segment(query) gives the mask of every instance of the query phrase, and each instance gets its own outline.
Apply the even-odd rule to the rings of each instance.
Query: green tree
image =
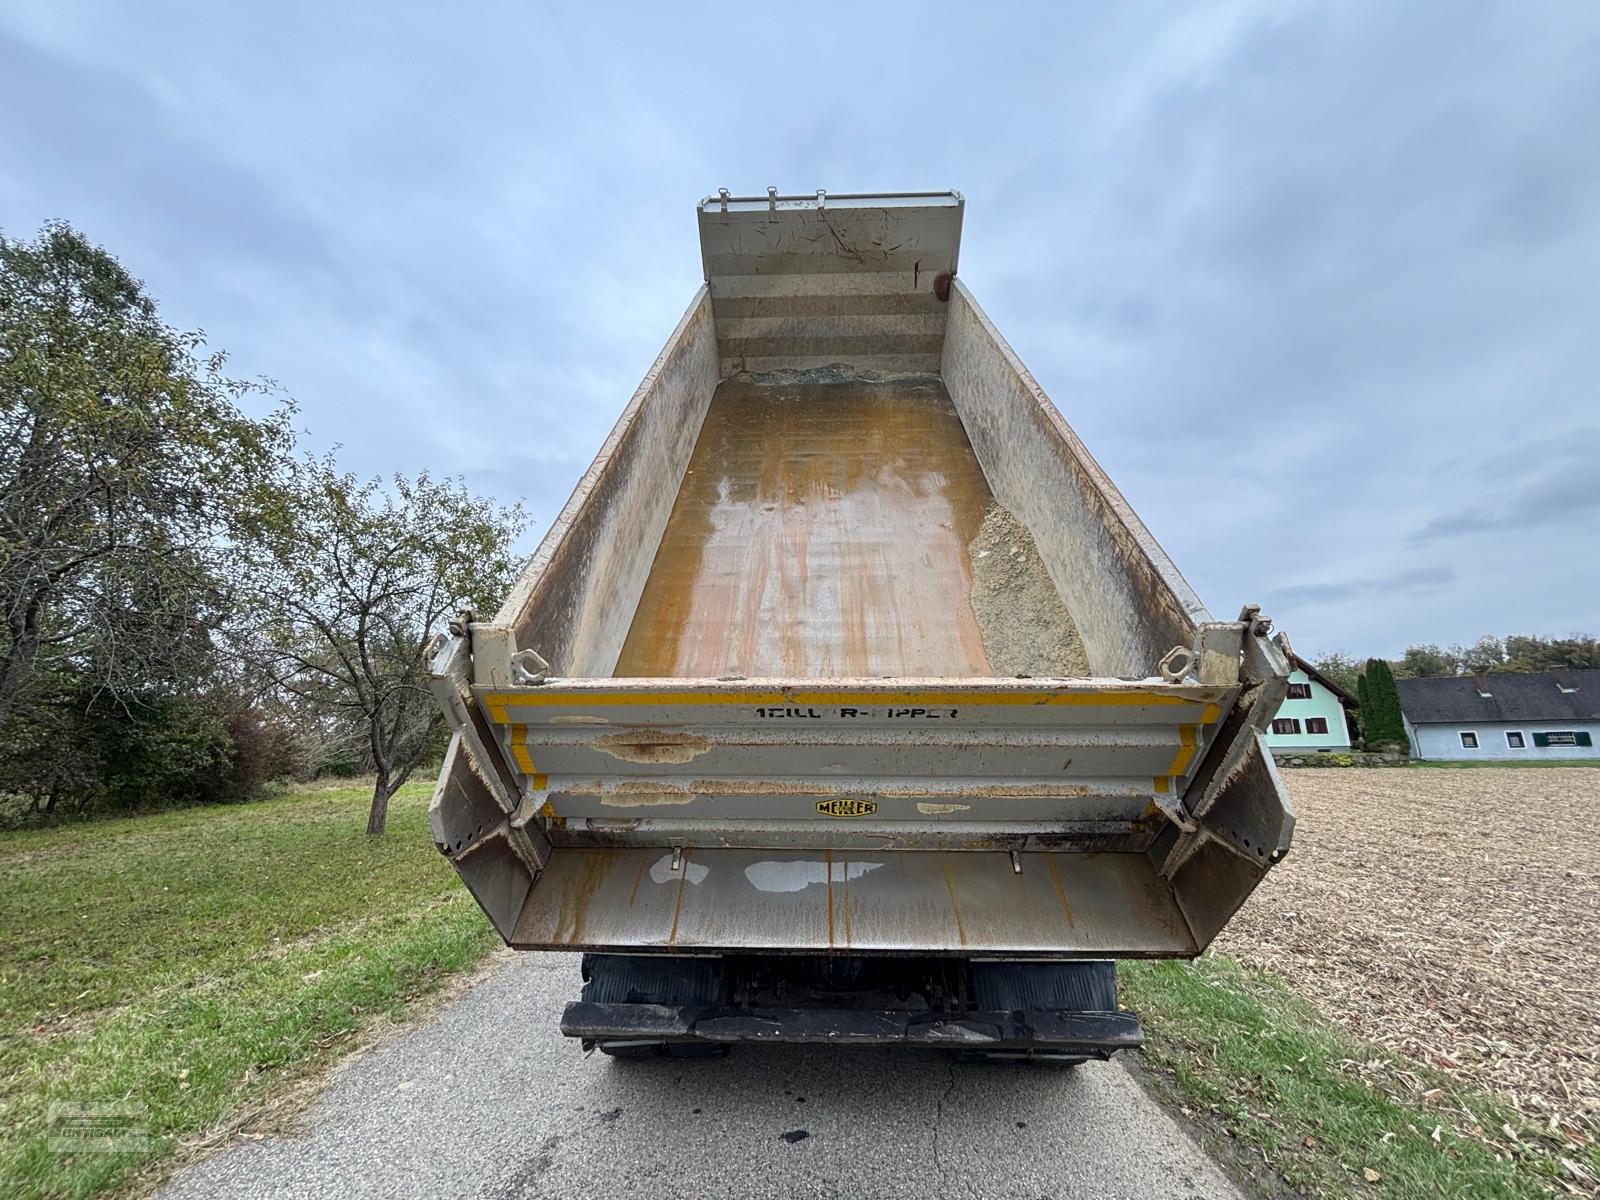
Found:
[[[64,224],[50,224],[32,242],[0,238],[0,663],[0,736],[7,737],[20,712],[37,728],[60,699],[62,675],[95,680],[95,693],[132,706],[156,692],[169,697],[203,672],[213,649],[211,636],[234,611],[224,568],[230,544],[247,533],[254,504],[291,442],[286,406],[262,420],[240,411],[241,397],[262,387],[226,378],[222,355],[205,353],[201,334],[180,332],[162,322],[142,286],[107,253]]]
[[[1469,674],[1482,674],[1504,669],[1506,656],[1501,638],[1486,634],[1468,647],[1454,647],[1453,651],[1459,661],[1463,672]]]
[[[1367,747],[1373,749],[1391,745],[1403,750],[1410,744],[1405,731],[1398,691],[1390,664],[1383,659],[1370,659],[1361,679],[1364,736]]]
[[[524,523],[521,507],[503,508],[473,496],[458,482],[396,476],[388,486],[341,473],[330,459],[308,459],[285,473],[278,504],[259,541],[250,575],[260,627],[253,655],[298,702],[325,716],[330,727],[361,729],[365,763],[376,776],[367,832],[383,832],[390,797],[409,777],[433,743],[440,717],[427,687],[429,650],[450,615],[464,603],[491,610],[511,585],[518,565],[510,550]]]
[[[1600,668],[1600,640],[1586,635],[1574,634],[1568,637],[1543,637],[1536,635],[1508,635],[1504,643],[1506,659],[1503,670],[1521,672],[1541,672],[1555,668],[1594,669]]]
[[[1455,650],[1446,650],[1434,643],[1409,646],[1400,661],[1392,665],[1395,677],[1404,678],[1446,677],[1457,675],[1459,668],[1459,656]]]
[[[1357,682],[1361,669],[1359,661],[1352,656],[1340,651],[1331,651],[1311,661],[1318,672],[1353,694],[1357,688]]]

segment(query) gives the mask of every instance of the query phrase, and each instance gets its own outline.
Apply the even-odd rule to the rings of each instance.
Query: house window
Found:
[[[1592,735],[1585,731],[1552,731],[1550,732],[1534,732],[1533,738],[1535,747],[1592,746]]]
[[[1525,744],[1523,732],[1518,731],[1506,731],[1506,740],[1509,748],[1518,749],[1524,748]]]
[[[1478,741],[1477,734],[1472,731],[1460,731],[1460,738],[1462,747],[1468,749],[1478,749]]]
[[[1290,682],[1288,686],[1287,699],[1308,699],[1312,697],[1311,687],[1310,683],[1302,683]]]
[[[1301,731],[1301,724],[1298,718],[1277,718],[1272,721],[1272,732],[1276,734],[1291,735],[1298,735]]]
[[[1306,718],[1305,725],[1305,730],[1307,734],[1319,734],[1326,735],[1328,732],[1328,726],[1326,718],[1318,717]]]

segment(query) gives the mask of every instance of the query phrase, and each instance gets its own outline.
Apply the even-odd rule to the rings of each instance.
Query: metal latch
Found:
[[[469,640],[473,681],[476,686],[494,688],[538,685],[549,677],[550,663],[540,654],[531,648],[517,649],[514,631],[508,626],[467,620],[463,622],[465,635]]]

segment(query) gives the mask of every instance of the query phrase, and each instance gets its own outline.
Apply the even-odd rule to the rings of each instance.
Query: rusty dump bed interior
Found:
[[[1195,955],[1288,848],[1294,821],[1261,736],[1286,689],[1287,658],[1253,609],[1215,621],[956,275],[963,203],[954,192],[895,196],[712,198],[698,212],[706,281],[498,614],[465,614],[434,662],[434,692],[456,730],[430,813],[435,838],[509,945],[632,953],[852,953],[1044,958]]]
[[[955,410],[938,378],[911,376],[882,381],[766,382],[744,378],[721,382],[716,389],[614,673],[620,677],[759,677],[994,676],[973,602],[970,549],[994,500]]]

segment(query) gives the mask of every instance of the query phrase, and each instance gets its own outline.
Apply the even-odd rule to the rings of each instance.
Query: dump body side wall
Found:
[[[538,651],[549,660],[554,673],[577,678],[610,675],[630,626],[717,381],[718,363],[711,300],[703,287],[631,400],[618,423],[558,517],[495,621],[514,630],[518,647]]]
[[[1075,619],[1095,674],[1136,678],[1148,674],[1170,648],[1194,643],[1197,623],[1211,619],[1199,599],[958,278],[951,292],[942,363],[943,379],[996,499],[1029,528],[1051,577]]]

